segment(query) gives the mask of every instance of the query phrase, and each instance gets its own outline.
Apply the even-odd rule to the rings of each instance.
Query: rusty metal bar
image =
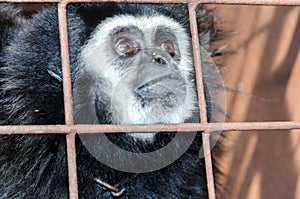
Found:
[[[74,124],[73,116],[73,112],[72,91],[71,81],[70,70],[70,64],[69,57],[68,40],[67,25],[66,8],[66,4],[63,2],[58,4],[58,8],[59,30],[60,42],[61,52],[62,72],[63,82],[64,104],[65,124],[70,125]]]
[[[14,3],[58,3],[62,1],[60,0],[0,0],[0,4],[1,2]]]
[[[207,182],[208,192],[209,199],[214,199],[216,198],[215,189],[213,172],[212,161],[211,151],[210,140],[210,134],[205,132],[203,132],[202,135],[203,147],[203,151],[205,159],[205,165]]]
[[[189,11],[190,25],[192,41],[192,45],[194,58],[195,73],[196,81],[197,93],[198,101],[198,105],[200,113],[200,119],[201,123],[207,123],[207,117],[206,102],[204,92],[202,69],[201,56],[200,47],[198,33],[199,35],[197,24],[196,13],[195,9],[197,8],[198,4],[190,4],[188,5]]]
[[[64,103],[64,107],[65,121],[66,125],[74,125],[73,113],[72,90],[71,81],[70,64],[69,57],[68,40],[67,23],[66,8],[67,2],[61,1],[58,5],[58,18],[59,32],[61,52],[62,71],[63,81]],[[76,152],[75,135],[75,131],[72,131],[66,135],[67,157],[69,185],[69,199],[78,199],[78,190],[77,175]]]
[[[247,5],[300,5],[300,1],[298,0],[192,0],[195,2],[201,3],[218,4],[230,4]]]
[[[229,4],[248,5],[300,5],[300,4],[299,0],[68,0],[68,2],[118,2],[116,3],[124,2],[143,3],[180,3],[203,4]]]
[[[204,131],[208,132],[221,131],[257,131],[280,130],[285,130],[300,129],[300,122],[234,122],[232,123],[209,123],[205,124],[195,123],[171,124],[157,124],[137,125],[129,124],[115,125],[111,124],[95,125],[27,125],[17,126],[19,125],[0,126],[0,135],[3,134],[66,134],[74,132],[79,134],[96,133],[109,133],[132,132],[143,132],[147,133],[156,132],[179,132]]]
[[[200,120],[202,124],[206,124],[208,122],[207,115],[206,101],[204,91],[204,86],[202,69],[201,54],[200,48],[199,35],[197,23],[196,10],[198,3],[191,3],[188,4],[190,24],[192,43],[195,70],[196,84],[197,92],[199,112],[200,116]],[[210,135],[204,132],[202,135],[202,142],[205,161],[206,178],[207,182],[208,194],[209,199],[215,199],[215,190],[213,173],[210,146]]]
[[[26,3],[50,3],[48,2],[56,3],[63,2],[67,3],[74,2],[116,2],[118,3],[123,2],[144,3],[180,3],[209,4],[226,4],[247,5],[296,5],[300,5],[300,1],[298,0],[71,0],[67,1],[61,0],[0,0],[0,2],[5,2]]]
[[[256,5],[300,5],[300,0],[210,0],[122,0],[58,0],[0,0],[0,2],[27,2],[31,3],[35,2],[43,3],[54,2],[58,3],[59,31],[61,46],[64,97],[65,117],[66,125],[47,125],[35,126],[31,125],[25,126],[0,126],[0,134],[31,134],[60,133],[67,133],[66,141],[67,145],[68,168],[69,180],[69,188],[70,198],[78,199],[77,169],[76,166],[76,154],[75,137],[76,133],[104,133],[133,132],[186,131],[205,131],[202,134],[204,154],[205,154],[205,161],[209,198],[214,199],[215,195],[213,172],[211,155],[210,151],[209,132],[218,131],[225,131],[240,130],[244,131],[263,130],[281,130],[300,129],[300,122],[257,122],[235,123],[207,123],[206,103],[205,102],[201,68],[201,60],[199,42],[195,9],[198,4],[223,4]],[[195,67],[198,98],[198,103],[200,110],[201,124],[172,124],[134,125],[74,125],[72,109],[72,94],[71,85],[67,30],[66,5],[70,2],[124,2],[147,3],[187,3],[189,7]]]
[[[67,152],[67,156],[68,174],[69,192],[69,198],[72,199],[78,199],[78,192],[77,173],[76,152],[75,135],[77,134],[71,133],[66,136]]]

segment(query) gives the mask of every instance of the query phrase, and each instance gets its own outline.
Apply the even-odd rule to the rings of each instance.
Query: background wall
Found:
[[[247,121],[300,121],[300,11],[300,7],[287,7],[233,6],[215,6],[219,17],[224,23],[220,25],[236,32],[229,40],[222,42],[230,48],[239,50],[237,54],[225,57],[223,71],[225,84],[234,89],[239,89],[242,93],[227,92],[227,112],[229,116],[228,121],[238,122]],[[224,198],[241,199],[279,199],[300,198],[300,130],[294,131],[242,132],[226,132],[225,147],[226,151],[221,160],[226,177],[224,183],[229,195]]]

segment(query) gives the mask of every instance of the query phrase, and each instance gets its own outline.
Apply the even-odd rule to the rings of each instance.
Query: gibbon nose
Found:
[[[163,51],[159,50],[156,50],[156,49],[152,51],[152,62],[156,64],[156,65],[165,66],[170,66],[172,62],[171,58],[169,54]]]

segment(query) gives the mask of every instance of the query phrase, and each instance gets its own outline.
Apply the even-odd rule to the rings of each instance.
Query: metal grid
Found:
[[[203,145],[205,157],[205,161],[209,199],[215,199],[215,193],[213,173],[209,139],[211,131],[243,131],[266,130],[283,130],[300,129],[300,122],[263,122],[219,123],[207,123],[206,106],[204,95],[204,90],[202,78],[202,71],[199,41],[196,17],[196,9],[199,4],[226,4],[249,5],[296,5],[300,6],[300,0],[0,0],[0,2],[37,3],[58,3],[59,34],[60,38],[62,65],[63,81],[64,99],[65,125],[32,125],[20,126],[14,125],[0,126],[0,134],[41,134],[48,133],[55,134],[66,134],[69,181],[69,197],[72,199],[78,199],[77,169],[76,166],[76,156],[75,135],[85,133],[119,133],[121,128],[123,132],[153,132],[161,131],[168,132],[181,131],[185,132],[196,131],[202,131]],[[127,125],[109,125],[105,124],[101,125],[75,125],[73,117],[71,81],[68,45],[68,41],[66,7],[68,3],[83,2],[115,2],[155,3],[184,3],[188,5],[190,21],[196,78],[196,82],[198,95],[198,104],[200,111],[201,123],[172,124]]]

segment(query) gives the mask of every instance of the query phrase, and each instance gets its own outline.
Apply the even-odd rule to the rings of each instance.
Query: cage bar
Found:
[[[196,4],[221,4],[242,5],[276,5],[289,6],[287,5],[293,6],[300,5],[300,1],[298,0],[0,0],[0,2],[4,2],[25,3],[56,3],[63,2],[67,4],[73,2],[73,3],[78,2],[78,3],[89,2],[117,2],[115,3],[125,2],[130,3],[128,2],[137,3],[180,3],[189,4],[187,3]]]
[[[65,125],[74,125],[73,110],[72,91],[71,80],[70,63],[69,59],[68,36],[67,25],[66,6],[67,4],[63,1],[58,4],[58,19],[60,43],[62,69],[63,83],[64,103],[64,107]],[[67,157],[69,189],[69,198],[74,199],[78,199],[78,190],[77,175],[76,152],[76,146],[75,142],[76,136],[75,132],[71,132],[66,135]]]
[[[86,133],[108,133],[131,132],[170,132],[179,131],[183,132],[198,131],[202,131],[203,146],[205,157],[205,162],[209,199],[215,199],[215,193],[213,173],[209,139],[211,131],[238,131],[271,130],[283,130],[300,129],[300,122],[261,122],[207,123],[206,108],[202,78],[200,51],[195,8],[200,4],[224,4],[247,5],[300,5],[300,0],[111,0],[21,0],[0,0],[0,2],[31,3],[58,3],[59,35],[60,35],[62,64],[64,97],[65,119],[65,125],[32,125],[20,126],[14,125],[4,126],[0,126],[0,134],[66,134],[69,183],[69,197],[73,199],[78,199],[77,169],[76,166],[76,154],[75,135]],[[66,15],[66,4],[80,2],[114,2],[118,3],[123,2],[146,3],[183,3],[188,4],[190,19],[196,76],[196,80],[198,95],[198,104],[200,112],[201,123],[167,124],[131,125],[74,125],[72,106],[72,95],[69,58],[68,45],[67,20]]]
[[[200,119],[201,123],[207,123],[207,114],[206,103],[205,99],[204,90],[202,70],[201,55],[199,39],[196,15],[196,9],[198,5],[199,4],[194,4],[190,3],[192,4],[188,4],[189,11],[190,25],[192,41],[193,54],[194,58],[194,64],[196,81],[197,93],[198,101],[198,105],[200,113]]]
[[[200,45],[199,38],[199,34],[197,24],[196,9],[199,5],[197,2],[188,4],[190,24],[191,34],[192,40],[192,44],[194,60],[196,83],[198,102],[200,120],[201,124],[205,124],[208,122],[207,113],[206,101],[204,91],[203,73],[202,68]],[[208,194],[209,199],[215,199],[215,192],[212,162],[210,148],[210,134],[206,132],[207,130],[202,133],[202,143],[204,155],[207,184]]]
[[[204,124],[198,123],[168,124],[149,124],[145,125],[127,124],[118,125],[110,124],[103,124],[80,125],[82,124],[74,125],[20,125],[22,126],[14,125],[8,125],[0,126],[0,134],[64,134],[75,133],[79,134],[94,133],[109,133],[132,132],[142,132],[149,133],[158,132],[162,133],[167,132],[173,132],[182,131],[180,132],[203,131],[212,132],[217,131],[221,131],[226,133],[226,131],[257,131],[280,130],[287,130],[300,129],[300,122],[228,122],[226,123],[208,123]]]

